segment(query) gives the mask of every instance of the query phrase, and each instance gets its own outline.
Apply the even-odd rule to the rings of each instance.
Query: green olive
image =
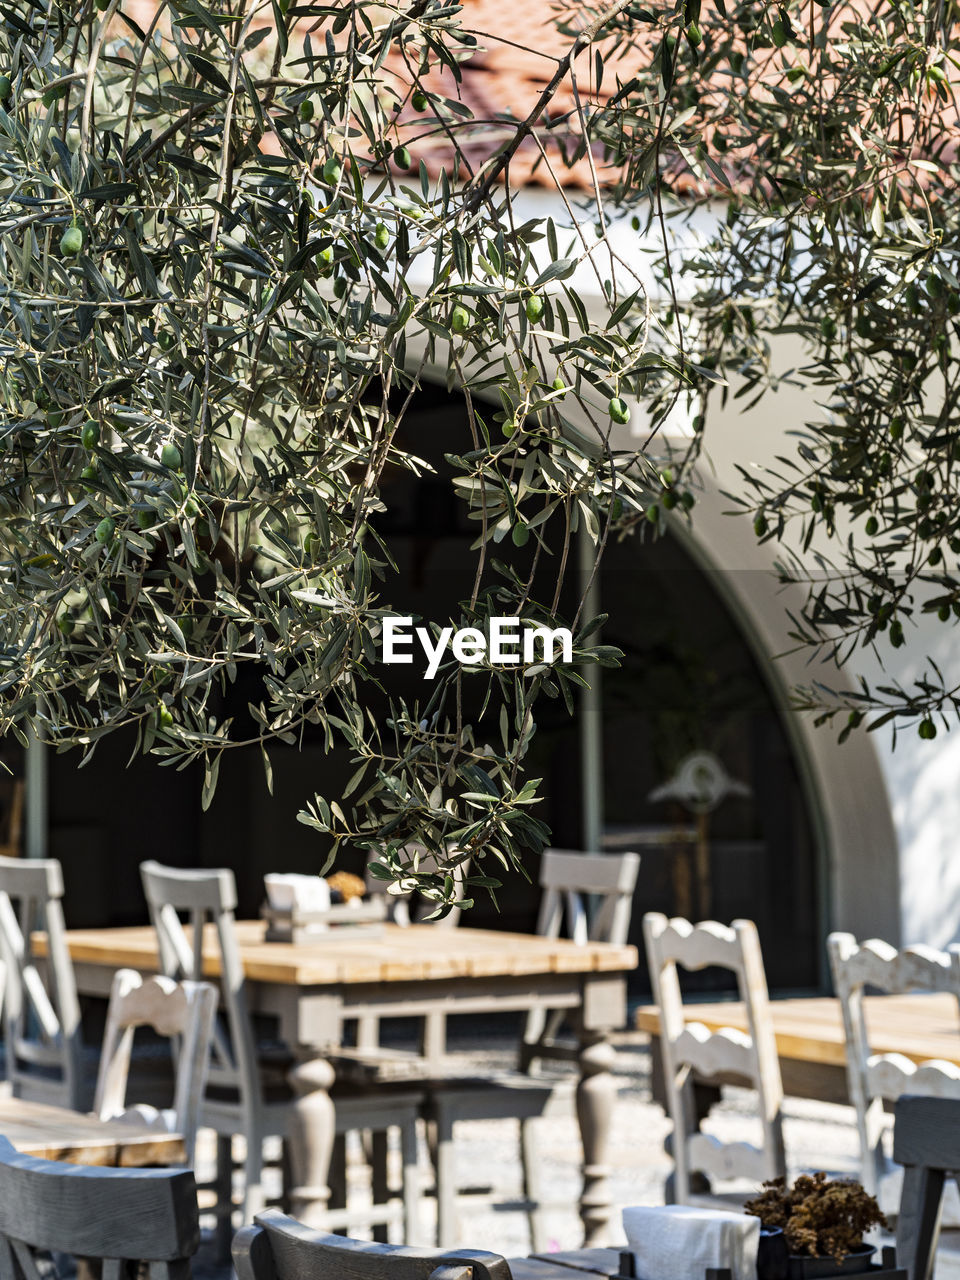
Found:
[[[99,423],[94,419],[88,419],[83,426],[81,434],[81,443],[86,450],[92,451],[100,441],[101,431]]]
[[[62,255],[66,257],[76,256],[82,251],[84,241],[82,229],[78,225],[74,224],[65,229],[60,240],[60,250]]]
[[[454,306],[451,314],[450,323],[451,330],[457,334],[463,334],[470,327],[471,319],[469,311],[463,305],[458,304]]]
[[[104,517],[96,527],[95,534],[96,539],[102,546],[111,541],[115,532],[115,521],[110,517]]]
[[[182,457],[180,449],[172,441],[168,441],[163,446],[161,453],[161,461],[162,465],[172,470],[178,470],[182,463]]]
[[[619,424],[625,424],[629,422],[630,418],[630,413],[629,408],[625,401],[619,397],[612,397],[608,404],[608,411],[609,415],[613,421]]]
[[[535,294],[526,299],[525,312],[528,322],[537,323],[543,314],[544,306],[543,298]]]

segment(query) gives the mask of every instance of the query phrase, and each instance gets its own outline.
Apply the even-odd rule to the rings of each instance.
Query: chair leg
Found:
[[[244,1170],[245,1180],[243,1200],[243,1223],[251,1223],[256,1214],[262,1212],[265,1206],[265,1198],[263,1184],[263,1137],[255,1126],[251,1125],[245,1135],[246,1151]]]
[[[905,1169],[900,1213],[898,1218],[896,1238],[897,1264],[905,1269],[911,1280],[931,1280],[940,1226],[944,1171],[924,1167],[907,1165]]]
[[[216,1198],[215,1252],[218,1263],[223,1264],[229,1263],[231,1256],[231,1247],[233,1232],[232,1214],[233,1198],[233,1170],[232,1137],[218,1134],[216,1140],[216,1169],[214,1182]]]
[[[290,1216],[292,1205],[290,1191],[293,1184],[289,1146],[285,1137],[282,1141],[281,1152],[281,1211]]]
[[[544,1219],[543,1200],[541,1185],[539,1151],[536,1136],[537,1119],[533,1118],[520,1120],[520,1138],[524,1196],[531,1206],[527,1211],[532,1253],[538,1254],[545,1252],[548,1246]]]
[[[421,1244],[419,1153],[416,1117],[408,1120],[401,1128],[402,1175],[403,1179],[403,1213],[405,1242],[411,1245]]]
[[[346,1134],[337,1134],[334,1139],[328,1181],[330,1189],[330,1195],[328,1205],[330,1209],[342,1209],[347,1207],[347,1157],[346,1153],[347,1141]],[[343,1229],[334,1234],[347,1234]]]
[[[390,1199],[390,1191],[388,1173],[388,1133],[384,1128],[372,1131],[370,1161],[372,1203],[376,1206],[386,1206]],[[389,1230],[387,1222],[380,1222],[373,1225],[372,1232],[374,1241],[381,1243],[388,1243]]]
[[[436,1157],[435,1161],[437,1212],[437,1245],[442,1249],[452,1248],[457,1244],[458,1233],[455,1152],[453,1140],[453,1121],[449,1112],[441,1105],[436,1114]]]

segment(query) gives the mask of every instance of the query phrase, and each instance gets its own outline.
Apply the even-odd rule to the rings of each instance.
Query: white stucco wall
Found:
[[[940,734],[933,742],[921,740],[912,726],[894,735],[888,726],[873,734],[855,733],[842,748],[835,745],[838,726],[801,731],[821,781],[821,796],[831,793],[828,803],[848,807],[837,828],[839,844],[830,850],[834,925],[860,934],[875,933],[894,941],[889,910],[877,899],[878,892],[899,896],[899,931],[901,942],[944,946],[960,938],[960,732]],[[813,398],[786,386],[744,414],[730,400],[726,411],[711,414],[707,436],[708,464],[701,469],[709,492],[741,490],[735,464],[761,463],[795,450],[788,434],[814,415]],[[960,678],[960,632],[928,615],[905,627],[907,644],[896,650],[881,636],[877,652],[861,649],[840,673],[832,664],[823,671],[823,682],[834,688],[863,674],[872,685],[895,680],[907,685],[922,674],[927,654],[934,658],[945,675]],[[692,536],[734,575],[742,563],[755,563],[758,551],[771,563],[776,543],[758,547],[748,520],[716,511],[716,497],[709,497],[695,509]],[[752,598],[757,624],[773,642],[767,653],[776,653],[790,645],[786,635],[786,598],[766,574],[754,574],[742,590]],[[795,656],[774,660],[785,682],[809,683],[816,673]],[[801,363],[802,352],[788,340],[773,346],[774,366],[784,370]],[[892,849],[872,809],[885,804],[895,839]],[[864,770],[865,752],[874,757],[880,776]],[[865,896],[857,905],[858,881]],[[737,525],[736,536],[723,530]],[[823,791],[824,771],[830,775]]]
[[[925,942],[941,947],[960,938],[960,731],[926,742],[909,729],[900,734],[895,750],[890,730],[854,733],[842,747],[836,743],[838,727],[814,728],[811,719],[785,710],[791,686],[816,678],[805,654],[789,654],[787,607],[803,598],[781,589],[773,570],[776,544],[758,545],[749,519],[731,516],[723,490],[741,490],[736,465],[761,464],[795,448],[787,434],[814,415],[813,398],[786,386],[746,413],[732,397],[722,413],[712,408],[701,475],[702,491],[691,522],[678,518],[674,529],[703,566],[715,572],[714,579],[744,626],[781,697],[818,823],[828,891],[827,926],[847,929],[861,937],[880,936],[895,944]],[[861,671],[872,683],[884,674],[906,683],[921,672],[924,656],[931,653],[946,672],[952,664],[960,677],[960,631],[928,619],[906,629],[907,644],[898,651],[885,644],[882,670],[875,656],[865,650],[846,670],[850,681]],[[616,252],[652,290],[651,278],[639,235],[625,218],[610,230]],[[569,221],[561,201],[547,193],[530,188],[517,197],[517,217],[553,216],[560,227]],[[572,281],[588,305],[600,306],[596,274],[584,263]],[[774,347],[775,368],[783,371],[803,363],[803,351],[786,339]],[[633,437],[629,425],[614,445],[635,446],[646,432],[638,414]],[[679,249],[713,220],[702,212],[691,229],[679,229]],[[821,674],[827,685],[842,686],[846,677],[832,667]],[[610,270],[611,261],[602,248],[597,263]],[[595,237],[589,224],[583,231],[588,242]],[[677,414],[676,429],[683,431],[682,416]]]

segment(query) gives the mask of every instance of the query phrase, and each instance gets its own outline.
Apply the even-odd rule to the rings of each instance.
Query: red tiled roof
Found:
[[[471,109],[473,117],[456,125],[465,161],[474,172],[512,134],[512,125],[529,115],[561,59],[569,51],[573,37],[558,30],[559,19],[578,31],[590,21],[592,7],[565,0],[463,0],[460,22],[464,31],[476,38],[477,50],[463,65],[459,84],[448,71],[431,73],[424,83],[429,92],[458,100]],[[578,101],[583,108],[616,92],[617,64],[607,68],[601,92],[595,90],[593,49],[583,50],[574,66],[576,90],[570,76],[560,84],[532,139],[528,139],[510,163],[509,182],[516,187],[530,183],[584,187],[592,185],[591,165],[585,156],[566,166],[562,154],[572,155],[581,135],[577,114]],[[399,115],[399,138],[408,142],[416,160],[423,159],[433,174],[453,164],[453,147],[429,114],[420,115],[407,105]],[[388,59],[378,73],[403,97],[407,96],[412,76],[398,53]],[[125,0],[124,11],[146,31],[157,12],[157,0]],[[611,181],[609,169],[604,175],[602,154],[594,147],[593,158],[600,182]],[[277,140],[269,136],[263,140],[263,150],[277,150]],[[305,18],[298,26],[304,31],[316,22]],[[161,16],[161,26],[167,26],[166,14]]]

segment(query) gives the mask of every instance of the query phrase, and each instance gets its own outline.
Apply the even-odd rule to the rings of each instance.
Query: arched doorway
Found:
[[[645,909],[726,922],[741,916],[757,921],[770,987],[782,990],[814,989],[821,984],[822,870],[815,815],[775,691],[711,575],[698,566],[677,538],[669,534],[653,542],[630,538],[609,546],[600,570],[600,606],[608,616],[603,639],[624,651],[622,665],[603,672],[601,703],[603,831],[606,848],[637,848],[642,858],[632,939],[642,946],[641,919]],[[707,752],[730,778],[732,787],[710,812],[702,815],[674,795],[656,796],[693,752]],[[705,989],[714,985],[708,973],[693,984]]]

